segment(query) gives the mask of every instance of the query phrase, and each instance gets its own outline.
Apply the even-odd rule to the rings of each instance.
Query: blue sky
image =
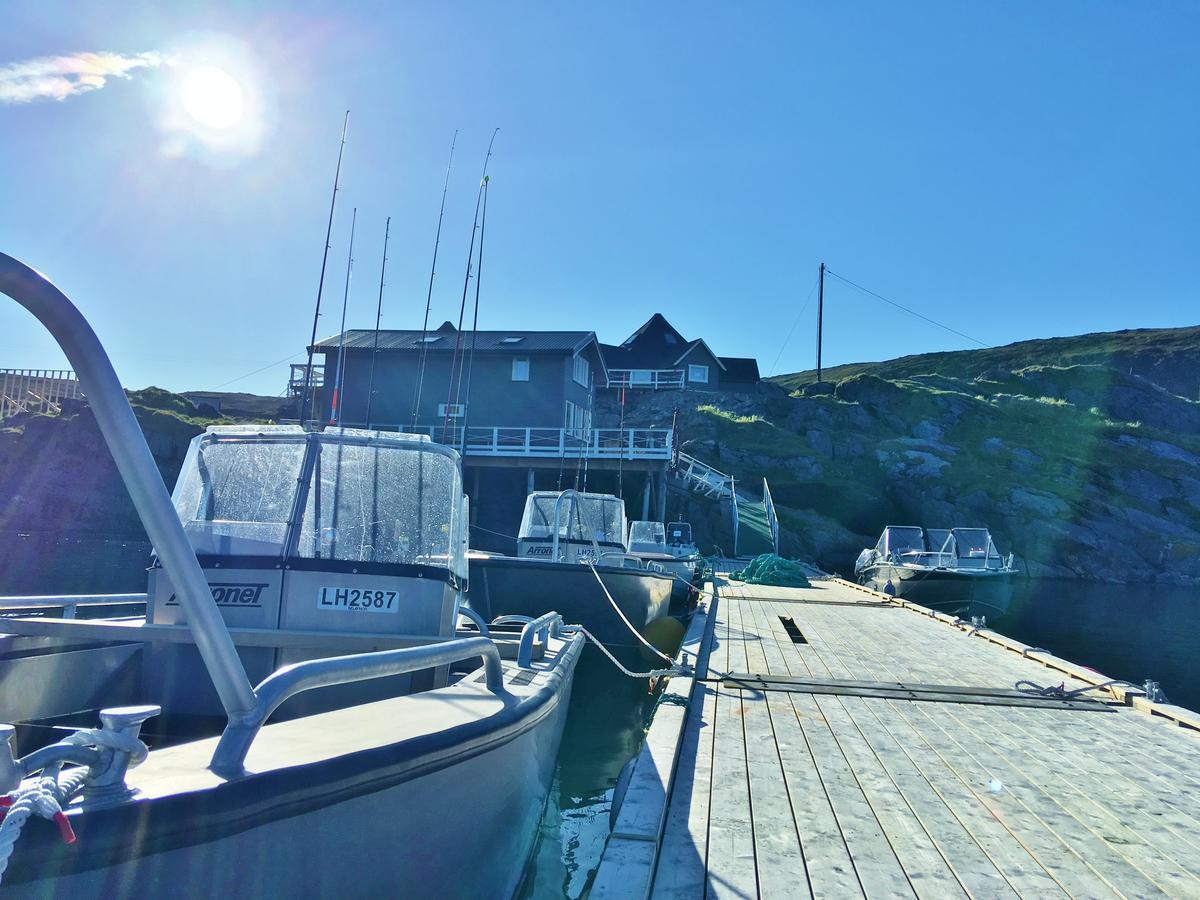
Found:
[[[419,328],[447,149],[459,128],[434,303],[434,321],[457,317],[475,191],[488,136],[500,126],[492,165],[480,327],[596,329],[602,340],[618,342],[656,310],[724,355],[756,356],[765,374],[813,366],[813,304],[783,343],[813,287],[818,263],[989,344],[1095,330],[1197,324],[1200,244],[1200,6],[1181,2],[864,3],[346,4],[285,3],[59,4],[8,0],[0,41],[0,66],[82,51],[165,55],[177,65],[146,66],[68,99],[0,104],[0,249],[50,274],[90,317],[128,386],[280,392],[287,366],[233,379],[302,350],[308,338],[343,110],[352,111],[320,333],[336,331],[352,205],[359,220],[349,322],[363,328],[373,323],[385,216],[393,216],[383,326]],[[833,281],[826,283],[826,364],[972,346]],[[256,139],[222,150],[171,130],[179,109],[173,78],[195,60],[219,63],[241,79]],[[52,367],[62,359],[31,317],[11,305],[0,308],[0,367]]]

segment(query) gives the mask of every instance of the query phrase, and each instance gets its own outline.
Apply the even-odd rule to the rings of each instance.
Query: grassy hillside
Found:
[[[995,371],[1006,372],[1032,365],[1064,367],[1079,365],[1097,365],[1142,376],[1177,395],[1200,400],[1200,330],[1200,326],[1172,329],[1144,329],[1025,341],[994,348],[914,355],[883,362],[854,363],[825,369],[823,380],[834,383],[859,374],[870,374],[888,378],[907,378],[915,375],[938,374],[959,379],[969,379]],[[815,369],[770,379],[791,391],[816,381]]]

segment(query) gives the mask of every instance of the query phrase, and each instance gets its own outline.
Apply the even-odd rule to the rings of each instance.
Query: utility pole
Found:
[[[819,384],[822,379],[822,340],[823,318],[823,290],[825,271],[825,264],[822,262],[819,267],[817,326],[817,351],[816,380]]]

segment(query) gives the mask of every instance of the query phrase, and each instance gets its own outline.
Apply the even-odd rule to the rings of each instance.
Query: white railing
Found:
[[[659,389],[680,388],[684,387],[684,369],[608,369],[608,387],[623,387],[655,390]]]
[[[289,397],[301,397],[305,389],[306,364],[291,364],[290,369],[290,376],[287,390]],[[324,365],[314,364],[312,368],[312,377],[309,386],[310,390],[324,386]]]
[[[672,455],[672,431],[665,428],[615,428],[586,430],[560,428],[467,426],[465,445],[462,426],[423,425],[416,428],[415,433],[429,435],[433,440],[465,451],[466,456],[615,459],[670,459]],[[374,428],[413,431],[410,427],[393,424],[373,424]]]
[[[780,533],[778,520],[767,480],[764,476],[763,481],[763,502],[769,527],[771,532],[774,551],[777,556],[779,553]]]
[[[72,370],[8,369],[0,369],[0,420],[24,412],[57,414],[61,409],[61,404],[64,399],[80,397],[79,385]]]
[[[676,474],[691,488],[709,497],[734,497],[734,478],[681,451],[678,455]]]

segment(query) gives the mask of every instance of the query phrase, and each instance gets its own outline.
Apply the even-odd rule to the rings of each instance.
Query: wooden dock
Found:
[[[838,580],[821,581],[806,589],[751,587],[719,578],[685,640],[685,653],[698,662],[696,678],[672,678],[637,762],[591,892],[591,897],[1003,896],[1200,897],[1200,718],[1190,711],[1151,702],[1130,686],[1095,690],[1067,700],[1036,695],[1023,681],[1073,690],[1106,681],[1104,676],[1026,645]]]

